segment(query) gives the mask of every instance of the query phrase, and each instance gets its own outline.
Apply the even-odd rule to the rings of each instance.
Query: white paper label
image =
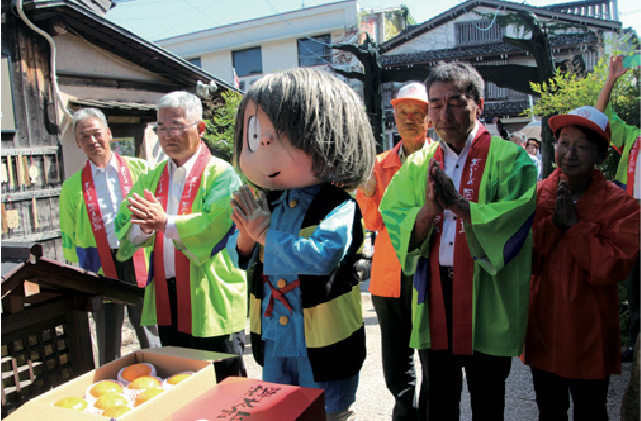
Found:
[[[28,170],[31,183],[35,183],[39,176],[39,170],[37,166],[33,165],[31,165]]]
[[[18,215],[18,211],[16,210],[9,210],[7,211],[6,212],[6,219],[7,227],[11,229],[18,227],[18,222],[19,220]]]

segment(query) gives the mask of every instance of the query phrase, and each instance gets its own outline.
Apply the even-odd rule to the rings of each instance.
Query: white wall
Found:
[[[113,77],[121,79],[153,81],[167,81],[164,78],[120,57],[114,55],[74,35],[66,34],[54,37],[56,48],[56,70],[58,74],[77,75],[90,75],[94,77]]]
[[[201,57],[201,68],[233,85],[233,66],[232,51],[261,46],[264,74],[284,71],[298,66],[297,40],[303,37],[330,34],[332,42],[351,42],[353,37],[348,35],[356,32],[358,20],[358,4],[356,0],[349,0],[261,18],[157,41],[157,44],[186,59]],[[258,78],[263,74],[240,77],[246,82],[246,89],[250,80]]]
[[[157,82],[167,82],[164,78],[120,57],[116,56],[73,35],[66,34],[54,37],[56,48],[56,56],[57,72],[60,74],[124,79],[134,81]],[[59,89],[65,99],[70,96],[80,98],[113,101],[135,102],[146,104],[156,104],[163,93],[132,89],[116,89],[104,87],[59,85]],[[70,117],[65,114],[61,124],[62,134],[60,138],[63,151],[63,162],[66,179],[82,168],[86,161],[86,157],[75,141],[73,130]]]
[[[76,86],[60,85],[60,90],[66,94],[72,96],[79,98],[115,101],[132,102],[148,104],[155,104],[163,94],[158,92],[154,92],[129,89],[117,89],[101,87],[84,86]]]
[[[227,50],[223,50],[210,53],[201,56],[201,67],[208,72],[225,81],[233,86],[233,79],[232,70],[233,64],[231,51]]]
[[[290,69],[298,66],[297,38],[290,38],[288,39],[262,44],[263,74],[275,73]]]
[[[199,56],[214,51],[226,49],[239,49],[262,44],[267,41],[279,39],[304,36],[308,34],[343,28],[347,26],[356,25],[358,4],[356,0],[349,0],[340,2],[318,6],[232,24],[215,28],[156,41],[157,44],[183,57]]]

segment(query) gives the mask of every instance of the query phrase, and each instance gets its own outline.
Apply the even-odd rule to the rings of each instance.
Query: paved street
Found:
[[[382,373],[381,360],[381,349],[380,330],[375,312],[371,300],[371,295],[365,291],[362,295],[368,354],[362,370],[356,402],[351,409],[355,410],[359,421],[390,421],[393,399],[386,387]],[[537,420],[538,414],[529,368],[514,357],[511,371],[506,387],[506,402],[505,421],[518,421]],[[620,419],[619,414],[622,397],[630,375],[631,363],[623,364],[621,375],[612,376],[610,383],[609,410],[609,416],[611,421]],[[466,387],[464,385],[461,406],[461,420],[471,420],[470,402]],[[250,348],[245,360],[250,377],[260,378],[261,374],[260,367],[254,362]],[[420,369],[417,353],[415,359],[416,366]]]
[[[390,420],[393,403],[392,397],[386,388],[382,373],[381,360],[381,349],[380,330],[375,312],[372,305],[370,293],[363,292],[363,309],[366,328],[368,354],[362,370],[356,402],[351,409],[355,410],[359,421],[386,421]],[[535,398],[529,369],[516,358],[514,358],[510,375],[507,382],[505,420],[510,421],[522,421],[537,420],[537,412]],[[622,364],[622,375],[611,376],[609,395],[609,416],[611,421],[620,419],[619,413],[622,399],[631,372],[631,363]],[[124,355],[138,348],[137,340],[127,317],[124,331],[122,355]],[[249,377],[261,379],[261,368],[255,362],[251,354],[251,348],[247,346],[245,360]],[[471,420],[470,402],[466,387],[464,385],[461,406],[461,420]],[[417,354],[415,358],[416,366],[420,370]],[[364,283],[363,289],[367,287]]]

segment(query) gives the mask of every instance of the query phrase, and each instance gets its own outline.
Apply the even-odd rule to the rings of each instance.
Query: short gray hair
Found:
[[[174,91],[163,96],[159,101],[157,105],[158,107],[158,112],[164,108],[176,108],[184,110],[186,118],[191,121],[201,121],[203,112],[201,100],[195,95],[185,91]]]
[[[106,117],[103,112],[98,109],[89,107],[80,109],[73,114],[73,129],[75,135],[76,131],[77,125],[81,122],[91,118],[96,118],[103,124],[106,129],[108,129],[108,125]]]
[[[430,73],[425,83],[429,99],[429,90],[432,84],[439,82],[449,82],[453,83],[460,89],[473,99],[478,105],[484,97],[484,81],[476,69],[470,65],[465,63],[439,63],[436,67],[430,69]]]
[[[525,144],[527,141],[528,140],[526,134],[520,131],[518,131],[510,134],[510,138],[513,136],[517,137],[521,143],[521,144]]]
[[[244,143],[244,116],[249,102],[262,109],[272,124],[277,134],[286,136],[293,147],[311,156],[314,175],[322,181],[335,184],[346,189],[354,189],[370,176],[376,156],[375,143],[370,124],[363,103],[356,93],[345,83],[329,72],[311,68],[296,68],[280,73],[267,75],[255,82],[246,93],[239,107],[236,119],[234,139],[234,164],[240,172],[239,159]]]

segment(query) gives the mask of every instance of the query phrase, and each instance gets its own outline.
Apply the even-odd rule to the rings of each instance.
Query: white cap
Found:
[[[595,132],[602,137],[606,144],[609,144],[610,138],[610,130],[608,118],[605,114],[593,107],[589,106],[584,106],[575,109],[567,113],[567,114],[550,117],[548,123],[553,133],[565,126],[573,125],[585,127]]]
[[[391,100],[392,107],[393,106],[400,101],[407,100],[414,100],[428,104],[428,100],[427,93],[425,87],[422,83],[411,83],[403,86],[400,90],[396,98]]]

